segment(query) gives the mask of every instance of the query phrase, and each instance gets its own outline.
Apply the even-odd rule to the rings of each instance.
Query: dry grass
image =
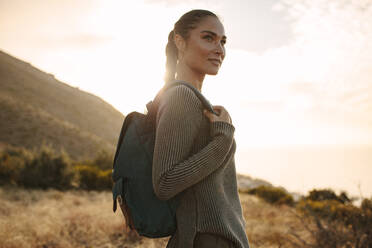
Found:
[[[124,233],[124,223],[120,211],[115,214],[111,211],[112,207],[112,195],[108,192],[94,192],[78,191],[62,192],[54,190],[43,191],[37,190],[24,190],[12,188],[0,188],[0,247],[4,248],[27,247],[38,247],[42,248],[51,247],[55,248],[60,247],[66,248],[74,247],[165,247],[166,239],[153,240],[149,239],[143,239],[129,236]]]
[[[120,211],[112,212],[112,200],[110,192],[98,192],[76,191],[61,192],[54,190],[43,191],[39,190],[27,190],[16,188],[8,188],[2,187],[0,191],[0,248],[28,247],[53,248],[62,247],[66,248],[73,247],[155,247],[166,247],[167,238],[154,240],[127,235],[124,231],[124,222]],[[247,233],[252,247],[291,247],[287,237],[291,226],[299,226],[299,220],[294,217],[289,206],[275,207],[260,200],[254,196],[241,194],[241,199],[245,217],[247,221]]]
[[[293,234],[299,235],[300,239],[307,240],[311,238],[308,231],[304,230],[303,220],[299,218],[294,209],[286,205],[280,205],[274,206],[254,196],[246,194],[240,194],[240,197],[244,213],[243,213],[246,220],[246,232],[253,247],[277,248],[282,247],[293,247],[292,243],[294,239]]]

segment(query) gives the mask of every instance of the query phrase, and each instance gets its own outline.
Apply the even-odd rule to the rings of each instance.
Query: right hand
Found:
[[[213,106],[214,111],[219,115],[216,115],[213,113],[207,110],[204,110],[204,114],[206,115],[210,122],[218,122],[216,121],[225,122],[231,124],[232,124],[231,118],[229,114],[223,106]]]

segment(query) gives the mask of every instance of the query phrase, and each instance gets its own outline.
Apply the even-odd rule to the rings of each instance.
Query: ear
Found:
[[[175,34],[174,39],[175,44],[179,52],[183,53],[185,49],[186,45],[186,42],[182,36],[178,34]]]

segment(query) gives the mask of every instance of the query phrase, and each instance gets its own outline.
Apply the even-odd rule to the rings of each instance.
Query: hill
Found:
[[[27,63],[0,51],[0,144],[9,145],[31,149],[39,147],[44,143],[49,144],[58,151],[64,149],[73,159],[92,158],[101,148],[113,153],[124,116],[112,106],[100,98],[59,81],[52,75],[44,72]]]

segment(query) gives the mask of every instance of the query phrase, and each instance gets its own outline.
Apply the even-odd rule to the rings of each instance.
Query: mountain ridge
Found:
[[[0,142],[29,149],[38,147],[45,143],[51,144],[57,151],[64,149],[73,159],[91,158],[100,150],[106,150],[113,154],[124,116],[111,105],[99,97],[57,80],[52,74],[44,72],[27,62],[18,59],[0,50],[0,116],[2,120],[0,127]]]

